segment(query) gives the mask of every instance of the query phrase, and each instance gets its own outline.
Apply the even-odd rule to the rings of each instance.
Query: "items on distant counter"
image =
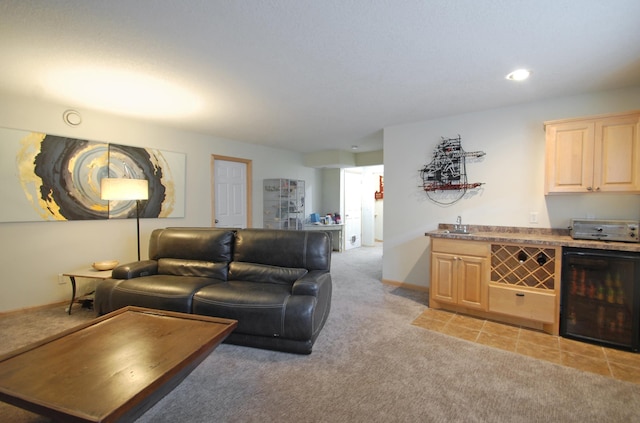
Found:
[[[318,213],[314,213],[310,214],[309,222],[316,225],[342,224],[340,213],[328,213],[324,216],[320,217]]]

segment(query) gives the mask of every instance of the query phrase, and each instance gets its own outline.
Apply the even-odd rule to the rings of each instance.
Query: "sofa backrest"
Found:
[[[166,228],[164,229],[157,229],[152,232],[149,245],[149,258],[158,261],[158,273],[186,276],[195,276],[214,277],[226,281],[228,272],[228,265],[232,258],[234,238],[234,230],[210,228],[205,229],[199,228]]]
[[[322,231],[309,231],[262,229],[251,228],[236,230],[235,244],[233,251],[233,262],[242,262],[253,263],[290,268],[300,268],[310,270],[330,270],[331,258],[331,244],[328,234]]]

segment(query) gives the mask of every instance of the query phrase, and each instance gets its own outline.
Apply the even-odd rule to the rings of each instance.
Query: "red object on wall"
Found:
[[[380,190],[375,192],[375,199],[378,200],[383,199],[384,191],[384,186],[383,177],[381,174],[379,177],[379,188]]]

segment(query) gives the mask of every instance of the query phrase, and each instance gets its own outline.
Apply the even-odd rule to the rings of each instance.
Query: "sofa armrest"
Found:
[[[112,272],[112,279],[131,279],[139,277],[153,275],[157,274],[158,268],[158,262],[155,260],[145,260],[121,265],[115,268]]]
[[[323,289],[324,285],[331,284],[331,277],[329,271],[319,270],[315,270],[309,272],[293,284],[292,289],[292,295],[309,295],[317,297],[319,292]]]

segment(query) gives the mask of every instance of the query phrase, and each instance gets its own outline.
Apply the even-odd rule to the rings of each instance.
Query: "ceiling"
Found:
[[[148,120],[185,130],[307,153],[325,150],[381,150],[383,127],[539,100],[640,84],[640,0],[305,0],[39,0],[0,0],[0,92],[51,102],[80,111],[93,109]],[[532,77],[524,82],[507,81],[504,75],[518,68],[532,69]]]

